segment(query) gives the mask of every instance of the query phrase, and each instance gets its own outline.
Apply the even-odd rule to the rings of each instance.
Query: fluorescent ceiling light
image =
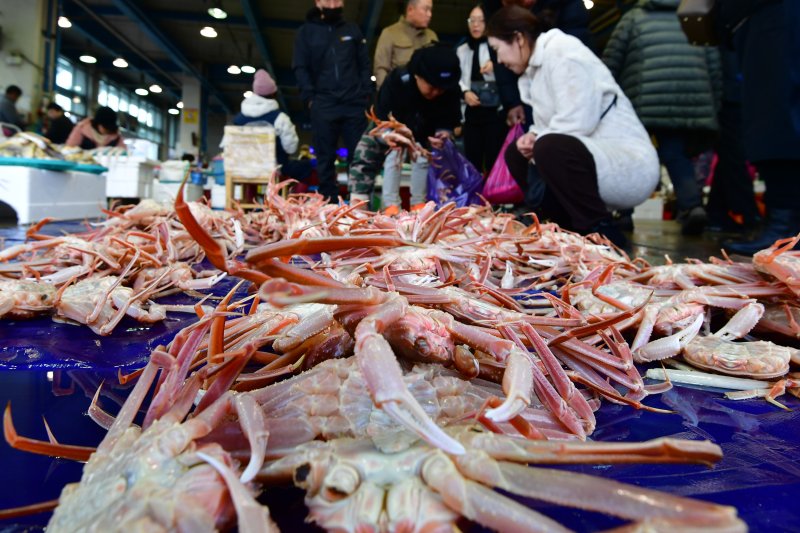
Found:
[[[162,92],[162,88],[158,85],[157,84],[153,84],[149,87],[149,91],[153,93],[160,93]]]
[[[594,2],[591,0],[583,0],[584,5],[586,9],[592,9],[594,6]]]
[[[60,16],[57,21],[57,25],[62,28],[69,28],[73,25],[72,24],[68,18],[64,16]]]
[[[241,72],[249,74],[253,74],[256,70],[255,67],[247,65],[243,65],[241,68]]]
[[[216,19],[224,19],[227,17],[227,13],[222,9],[219,7],[213,7],[208,9],[208,11],[209,15]]]
[[[178,109],[173,108],[169,108],[171,109],[168,109],[168,113],[172,115],[177,115],[180,113]]]
[[[253,92],[248,90],[249,91],[244,92],[243,94],[245,98],[250,98],[253,94]]]
[[[177,103],[176,106],[178,109],[182,109],[184,106],[183,102],[181,101]]]
[[[207,27],[203,27],[200,31],[201,36],[203,36],[209,38],[213,38],[217,37],[217,33],[214,28],[213,28],[209,26],[205,26]]]
[[[136,94],[141,96],[145,96],[149,94],[149,92],[147,89],[141,88],[137,88],[135,91]]]
[[[117,58],[112,62],[113,66],[120,68],[127,68],[128,64],[126,60],[122,58]]]
[[[97,62],[97,60],[94,56],[88,55],[81,55],[79,58],[80,61],[89,64],[93,64]]]
[[[232,65],[228,67],[227,72],[230,74],[237,75],[241,73],[241,69],[237,66],[236,65]]]

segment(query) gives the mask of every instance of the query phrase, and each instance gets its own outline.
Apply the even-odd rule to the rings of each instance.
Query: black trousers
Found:
[[[313,142],[317,160],[317,170],[319,182],[319,192],[331,201],[336,202],[339,194],[335,169],[336,153],[340,136],[348,153],[348,166],[351,162],[355,148],[367,125],[367,120],[363,109],[346,108],[329,106],[322,102],[315,101],[311,109],[311,120],[313,131]]]
[[[763,160],[755,163],[761,177],[764,181],[766,187],[764,200],[767,208],[767,216],[771,209],[790,209],[800,214],[800,158],[791,160]]]
[[[746,159],[742,137],[741,103],[729,101],[723,101],[721,110],[718,115],[719,127],[719,136],[716,146],[718,160],[708,200],[708,211],[711,216],[723,220],[727,216],[729,211],[742,215],[746,224],[754,223],[757,213],[752,180],[748,173],[745,164]]]
[[[522,155],[514,144],[509,146],[505,153],[505,160],[510,172],[523,191],[528,192],[529,186],[528,178],[537,179],[537,176],[545,182],[546,192],[540,205],[527,205],[542,217],[550,219],[566,229],[584,233],[590,231],[600,222],[609,218],[610,214],[599,194],[597,173],[593,157],[583,143],[575,137],[562,134],[548,134],[538,139],[534,145],[533,158],[536,164],[532,165]]]
[[[464,148],[465,157],[482,173],[486,173],[490,171],[496,160],[508,129],[503,118],[498,113],[496,108],[468,108],[465,112],[465,118],[463,130]]]

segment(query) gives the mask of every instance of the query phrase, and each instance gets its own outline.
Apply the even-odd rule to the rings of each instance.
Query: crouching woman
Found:
[[[527,133],[507,149],[505,157],[510,171],[523,190],[529,207],[566,228],[584,234],[599,232],[623,248],[627,245],[625,237],[612,223],[610,210],[632,208],[647,199],[656,187],[659,176],[659,165],[656,151],[630,102],[600,59],[578,39],[557,29],[545,30],[543,23],[528,10],[517,6],[501,8],[488,24],[489,45],[497,52],[498,61],[520,76],[518,83],[522,100],[533,108],[533,124]]]

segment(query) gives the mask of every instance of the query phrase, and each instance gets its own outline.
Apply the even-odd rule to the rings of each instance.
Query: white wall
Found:
[[[2,26],[2,49],[0,49],[0,91],[4,92],[7,85],[17,85],[22,89],[23,95],[17,103],[17,109],[22,113],[28,113],[41,102],[42,69],[44,65],[44,41],[42,34],[46,13],[44,0],[0,0],[0,26]],[[24,57],[20,65],[8,64],[13,52],[20,52]]]

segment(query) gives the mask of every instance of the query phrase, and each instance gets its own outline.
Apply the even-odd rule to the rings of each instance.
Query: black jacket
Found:
[[[59,118],[52,120],[45,136],[54,144],[64,144],[69,136],[74,126],[73,122],[69,118],[62,114]]]
[[[419,91],[414,77],[405,66],[392,71],[388,76],[381,87],[378,98],[376,113],[379,118],[386,120],[391,112],[395,119],[409,127],[417,141],[424,146],[428,144],[427,137],[432,136],[439,130],[452,130],[461,123],[461,92],[457,85],[433,100],[425,99]]]
[[[357,24],[340,20],[333,22],[322,21],[319,9],[312,8],[306,16],[307,22],[298,29],[294,45],[293,68],[302,97],[307,106],[312,100],[315,105],[354,105],[361,109],[365,107],[372,93],[371,68],[366,42]]]

